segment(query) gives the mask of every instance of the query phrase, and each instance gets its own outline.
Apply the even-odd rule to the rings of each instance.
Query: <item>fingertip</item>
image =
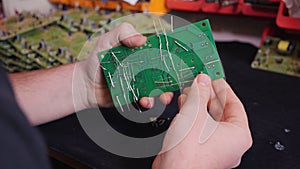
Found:
[[[187,95],[185,94],[181,94],[178,98],[178,108],[181,109],[181,108],[185,102],[187,98]]]
[[[142,44],[145,44],[147,40],[147,37],[142,35],[140,35],[140,37]]]
[[[202,109],[199,111],[207,111],[207,105],[210,98],[211,93],[210,92],[210,79],[208,75],[203,74],[199,74],[194,80],[194,81],[191,87],[190,88],[189,93],[188,93],[186,98],[185,103],[180,103],[182,104],[178,106],[180,106],[183,108],[185,104],[190,105],[194,105],[199,106],[197,107]]]
[[[199,84],[203,86],[206,86],[211,83],[211,81],[210,77],[206,74],[200,74],[196,77],[195,81],[196,79],[197,84]]]
[[[137,35],[137,40],[136,38],[137,42],[136,43],[137,47],[140,46],[144,45],[146,43],[147,37],[144,36],[140,34],[141,35]]]
[[[160,97],[159,97],[161,102],[165,105],[166,105],[170,104],[172,100],[174,95],[173,92],[166,92],[162,94],[161,93]]]
[[[147,38],[144,36],[140,34],[135,34],[137,35],[134,35],[123,40],[122,39],[122,44],[132,48],[134,47],[138,47],[143,45],[144,44],[145,44]]]
[[[149,109],[153,107],[154,105],[154,98],[148,97],[144,97],[142,98],[141,98],[139,102],[142,107]]]
[[[191,88],[192,87],[187,87],[183,89],[183,94],[188,94]]]

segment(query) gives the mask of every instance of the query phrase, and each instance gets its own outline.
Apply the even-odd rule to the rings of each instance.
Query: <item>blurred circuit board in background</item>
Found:
[[[2,62],[4,67],[10,72],[19,72],[52,67],[73,62],[77,60],[85,59],[93,48],[85,49],[83,55],[81,52],[80,59],[78,56],[85,43],[89,41],[91,36],[96,32],[102,34],[110,30],[123,21],[121,16],[134,15],[136,14],[129,11],[112,11],[89,8],[72,8],[55,12],[51,11],[49,15],[45,15],[27,12],[19,13],[15,16],[4,19],[0,24],[0,59]],[[139,19],[141,23],[137,24],[136,28],[140,33],[149,32],[150,27],[147,26],[150,22],[152,27],[152,18],[138,14]]]
[[[293,40],[288,40],[282,39],[275,37],[267,36],[265,39],[263,44],[260,49],[259,49],[255,58],[251,65],[252,67],[253,68],[266,70],[279,73],[291,75],[300,77],[300,45],[299,41]]]

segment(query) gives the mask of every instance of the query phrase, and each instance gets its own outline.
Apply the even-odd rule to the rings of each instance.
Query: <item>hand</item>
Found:
[[[208,76],[200,73],[195,79],[190,89],[185,90],[183,95],[181,95],[179,99],[181,109],[173,121],[165,137],[161,153],[157,156],[153,163],[152,169],[162,169],[166,168],[179,169],[219,169],[232,168],[239,165],[243,154],[251,147],[252,143],[251,134],[248,125],[247,116],[242,104],[227,83],[222,78],[213,82],[218,86],[224,86],[226,90],[212,90],[214,87]],[[218,98],[222,97],[223,94],[227,98],[217,103]],[[220,115],[220,110],[223,110],[223,116]],[[219,108],[224,106],[224,110]]]
[[[113,106],[113,102],[111,98],[109,89],[106,82],[101,68],[100,67],[100,62],[97,56],[100,51],[106,50],[117,46],[122,44],[132,48],[142,46],[146,41],[146,37],[143,36],[136,31],[133,26],[127,23],[122,23],[114,29],[107,33],[99,37],[95,46],[96,46],[87,60],[80,62],[76,65],[73,81],[73,92],[75,96],[74,99],[75,107],[76,111],[94,106],[107,107]],[[139,103],[145,108],[149,108],[153,107],[154,103],[154,99],[145,97],[139,100]],[[173,96],[173,92],[168,92],[161,95],[161,101],[165,104],[169,104]]]

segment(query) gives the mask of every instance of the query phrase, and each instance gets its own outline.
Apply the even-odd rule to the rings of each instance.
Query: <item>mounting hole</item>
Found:
[[[219,76],[220,76],[220,72],[216,72],[216,75]]]
[[[191,62],[194,62],[196,60],[192,59]]]
[[[205,21],[204,23],[203,21],[202,26],[205,27],[206,25]]]

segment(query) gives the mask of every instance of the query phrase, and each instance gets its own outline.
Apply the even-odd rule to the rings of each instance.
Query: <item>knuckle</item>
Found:
[[[133,29],[133,27],[130,23],[125,22],[121,23],[118,27],[118,29],[122,30],[127,29]]]

